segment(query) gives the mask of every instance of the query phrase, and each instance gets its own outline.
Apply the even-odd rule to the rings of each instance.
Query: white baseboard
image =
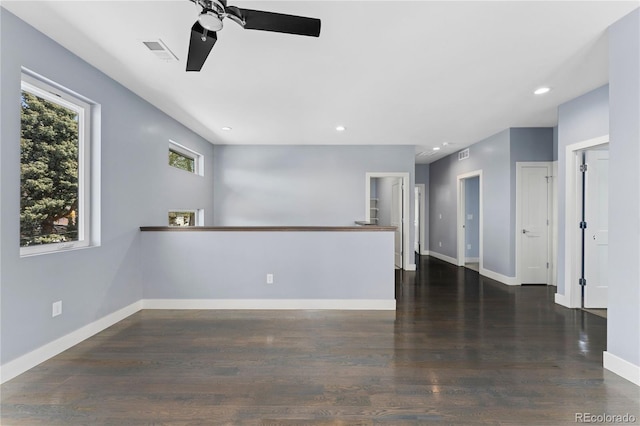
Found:
[[[640,387],[640,366],[636,365],[606,351],[603,351],[603,367],[608,370],[630,381]]]
[[[429,256],[433,257],[440,260],[450,263],[457,266],[457,259],[448,256],[432,251],[430,251]]]
[[[466,263],[479,263],[479,258],[477,257],[466,257],[465,260]]]
[[[142,309],[142,302],[138,301],[115,312],[105,316],[62,337],[40,347],[30,352],[0,366],[0,383],[4,383],[45,361],[55,356],[128,317]]]
[[[558,293],[556,293],[554,297],[555,303],[558,304],[567,308],[571,308],[571,306],[566,296]]]
[[[409,264],[407,268],[404,270],[409,271],[416,271],[417,269],[417,268],[416,264]]]
[[[144,299],[143,304],[143,309],[207,309],[230,310],[308,310],[396,310],[396,299]]]
[[[507,285],[518,285],[515,277],[509,277],[481,267],[479,274],[484,276],[500,282]]]
[[[427,250],[422,250],[420,253],[420,255],[428,255],[426,256],[430,255],[430,252]]]

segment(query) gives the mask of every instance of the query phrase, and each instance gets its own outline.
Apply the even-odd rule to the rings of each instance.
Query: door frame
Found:
[[[551,257],[553,243],[551,234],[552,222],[551,182],[553,170],[552,162],[545,161],[541,162],[516,162],[516,195],[515,202],[516,206],[515,229],[515,234],[516,239],[515,244],[516,274],[516,284],[522,285],[521,256],[521,241],[520,230],[522,229],[521,218],[522,207],[521,204],[523,197],[521,188],[522,170],[524,167],[545,166],[547,170],[547,214],[548,224],[546,228],[547,232],[547,264],[548,262],[546,285],[552,284],[551,270],[552,272],[551,264],[553,260]]]
[[[382,178],[393,177],[402,179],[403,187],[403,203],[402,222],[403,230],[402,235],[403,239],[402,256],[402,269],[409,271],[416,271],[416,263],[410,263],[410,258],[409,254],[413,251],[411,234],[412,228],[410,220],[411,216],[410,205],[411,193],[412,189],[410,186],[410,174],[407,172],[365,172],[365,221],[369,222],[371,217],[370,214],[371,178]]]
[[[419,255],[428,255],[428,251],[424,248],[429,246],[426,244],[425,235],[426,223],[425,200],[426,184],[415,184],[415,187],[418,189],[420,196],[419,200],[414,200],[419,206],[419,216],[418,220],[419,226],[419,233],[420,243],[419,248],[420,250]]]
[[[581,179],[578,178],[579,168],[578,154],[585,150],[610,143],[609,134],[566,146],[565,171],[565,222],[564,226],[565,244],[564,250],[565,256],[564,291],[564,296],[556,292],[555,301],[559,304],[571,308],[581,308],[581,291],[579,283],[581,261],[580,256],[581,251],[580,230],[577,225],[581,220],[580,216],[581,210],[578,206],[581,204]]]
[[[464,180],[470,178],[479,177],[479,218],[478,222],[479,230],[479,270],[484,271],[483,262],[483,219],[483,186],[482,169],[478,170],[456,176],[456,182],[457,218],[457,229],[456,234],[457,247],[456,251],[457,255],[457,266],[465,266],[465,221],[466,217],[465,210],[465,197]]]

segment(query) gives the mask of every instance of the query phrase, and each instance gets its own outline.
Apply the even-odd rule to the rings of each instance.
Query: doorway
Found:
[[[426,232],[425,207],[425,200],[426,184],[415,184],[415,194],[414,198],[415,206],[414,226],[415,231],[414,240],[414,249],[418,256],[425,254],[425,248],[428,244],[425,237]]]
[[[365,221],[372,223],[372,205],[376,205],[374,212],[377,213],[377,224],[383,226],[396,226],[394,255],[396,267],[405,270],[415,270],[415,264],[410,264],[411,243],[410,208],[409,173],[400,172],[396,173],[379,172],[381,173],[369,172],[365,174]]]
[[[552,250],[551,245],[551,192],[552,164],[548,162],[517,162],[516,167],[516,225],[515,229],[516,249],[516,283],[521,284],[541,284],[546,285],[551,283],[551,261],[550,254]]]
[[[479,272],[483,269],[483,232],[482,209],[482,170],[476,171],[457,176],[457,265],[466,267]]]
[[[565,295],[556,294],[556,303],[572,308],[590,308],[607,309],[608,267],[608,152],[609,135],[600,137],[571,145],[566,147],[566,173],[565,252],[566,265],[565,274]]]

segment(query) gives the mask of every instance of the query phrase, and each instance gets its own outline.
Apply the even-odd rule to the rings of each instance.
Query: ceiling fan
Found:
[[[321,22],[319,19],[240,8],[233,6],[227,6],[227,0],[189,0],[203,8],[191,30],[191,32],[186,71],[200,71],[210,52],[217,40],[217,32],[223,28],[223,19],[228,18],[247,29],[267,31],[318,37],[320,33]]]

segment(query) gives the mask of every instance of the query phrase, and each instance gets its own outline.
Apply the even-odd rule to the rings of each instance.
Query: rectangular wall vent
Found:
[[[458,160],[461,161],[469,158],[469,148],[466,149],[458,152]]]
[[[166,62],[173,61],[178,61],[178,59],[175,55],[166,45],[162,40],[159,39],[155,40],[151,40],[142,42],[155,56],[162,60]]]

